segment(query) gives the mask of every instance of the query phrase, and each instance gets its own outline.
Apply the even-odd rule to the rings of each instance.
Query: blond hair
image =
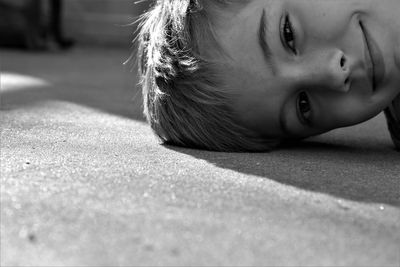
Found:
[[[144,113],[152,129],[164,143],[174,145],[220,151],[263,151],[271,149],[277,142],[264,139],[254,132],[239,123],[231,104],[232,98],[218,74],[222,72],[222,65],[211,59],[211,52],[205,44],[211,44],[212,50],[218,51],[219,47],[212,30],[213,24],[209,14],[223,8],[235,0],[158,0],[141,18],[138,40],[138,56],[144,104]]]

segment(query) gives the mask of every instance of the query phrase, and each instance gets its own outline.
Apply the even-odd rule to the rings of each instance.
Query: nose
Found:
[[[320,51],[310,54],[302,63],[301,69],[304,71],[303,76],[307,81],[308,84],[313,84],[317,88],[342,92],[347,92],[350,88],[350,63],[343,51],[336,49]]]

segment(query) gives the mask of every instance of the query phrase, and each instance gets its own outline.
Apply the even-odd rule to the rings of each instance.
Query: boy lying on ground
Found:
[[[142,18],[138,41],[139,70],[141,74],[144,100],[144,111],[152,128],[162,141],[168,144],[222,151],[258,151],[269,150],[287,141],[297,140],[326,132],[333,129],[362,123],[385,110],[390,131],[396,146],[400,147],[400,34],[400,0],[324,0],[159,0]]]

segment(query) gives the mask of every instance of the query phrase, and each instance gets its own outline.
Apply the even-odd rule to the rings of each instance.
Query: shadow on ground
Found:
[[[366,147],[363,143],[368,141],[350,137],[336,141],[331,135],[313,140],[305,141],[293,146],[267,153],[220,153],[203,151],[167,146],[171,150],[177,151],[208,162],[222,168],[241,173],[273,180],[279,183],[310,191],[322,193],[349,200],[368,203],[382,203],[394,206],[400,206],[400,167],[398,163],[400,154],[390,147],[390,143],[384,143]],[[340,145],[334,142],[343,142]]]

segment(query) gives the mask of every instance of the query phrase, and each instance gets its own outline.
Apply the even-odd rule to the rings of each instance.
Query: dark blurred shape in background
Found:
[[[56,47],[57,48],[66,49],[71,47],[74,43],[106,45],[117,46],[128,46],[132,40],[135,28],[132,24],[145,9],[147,9],[151,1],[137,2],[130,0],[70,0],[66,1],[58,0],[0,0],[0,46],[27,48],[30,50],[43,50]]]

